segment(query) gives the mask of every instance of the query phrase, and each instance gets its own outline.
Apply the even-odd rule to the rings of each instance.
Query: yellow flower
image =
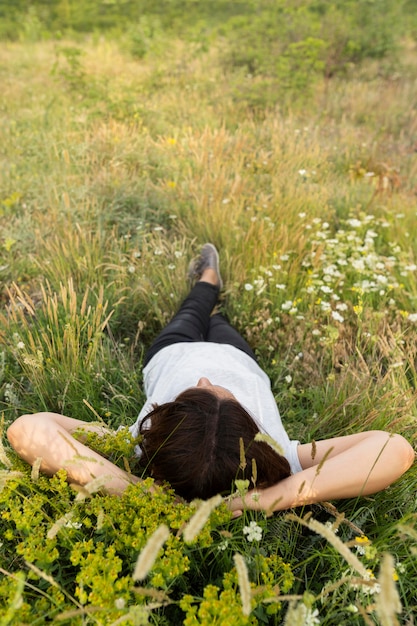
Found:
[[[369,542],[369,540],[367,536],[363,535],[363,536],[357,537],[356,536],[355,541],[360,544],[370,543]]]

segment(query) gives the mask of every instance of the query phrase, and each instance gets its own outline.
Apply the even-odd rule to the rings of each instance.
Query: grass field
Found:
[[[134,422],[143,401],[141,362],[145,348],[185,295],[187,265],[202,243],[212,240],[221,251],[221,268],[225,283],[222,307],[254,348],[271,381],[289,435],[304,441],[380,427],[403,435],[416,444],[417,261],[417,71],[414,42],[404,41],[399,65],[371,61],[350,70],[348,76],[317,79],[307,93],[273,94],[258,77],[224,69],[221,44],[206,49],[173,39],[138,59],[126,41],[93,37],[74,40],[3,43],[0,50],[0,268],[2,312],[0,318],[0,398],[4,429],[19,414],[48,409],[86,420],[103,420],[113,427]],[[371,624],[412,626],[417,611],[417,512],[415,467],[386,491],[373,496],[299,510],[267,519],[252,512],[233,522],[220,505],[200,520],[204,528],[188,542],[180,531],[196,510],[194,506],[175,505],[172,494],[164,492],[153,498],[137,485],[120,498],[74,492],[61,475],[49,480],[17,459],[3,436],[0,503],[0,626],[27,624],[241,624],[332,625]],[[91,442],[116,462],[134,464],[132,447],[120,434],[106,442]],[[135,562],[151,535],[163,527],[170,531],[154,539],[147,578],[135,581]]]

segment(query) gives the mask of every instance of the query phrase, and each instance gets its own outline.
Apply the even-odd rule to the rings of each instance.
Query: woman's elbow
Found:
[[[6,433],[9,442],[14,449],[18,448],[20,442],[24,436],[27,424],[27,420],[33,416],[24,414],[17,418],[8,428]]]
[[[33,439],[36,432],[39,431],[41,424],[44,420],[45,413],[36,413],[34,414],[24,414],[17,418],[7,429],[6,434],[9,442],[15,450],[19,454],[22,447],[27,445],[28,441]]]
[[[388,434],[388,440],[385,444],[390,460],[388,467],[390,467],[395,475],[393,478],[394,481],[407,471],[413,464],[415,460],[415,451],[408,441],[401,435],[397,434],[383,433],[386,437]],[[386,455],[384,455],[383,462],[387,463]]]
[[[403,436],[399,435],[394,435],[396,447],[396,451],[403,464],[404,468],[404,472],[412,466],[415,461],[415,453],[414,449],[411,445]]]

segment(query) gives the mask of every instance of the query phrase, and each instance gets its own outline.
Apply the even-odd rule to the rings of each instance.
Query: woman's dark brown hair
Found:
[[[177,494],[188,500],[196,498],[206,499],[218,493],[231,492],[235,478],[251,480],[253,469],[253,458],[256,462],[257,474],[257,487],[262,488],[271,485],[290,475],[290,467],[286,458],[278,454],[266,443],[253,441],[259,429],[250,415],[236,400],[219,398],[208,390],[197,388],[191,388],[182,393],[173,401],[155,407],[141,422],[140,433],[143,438],[140,444],[142,451],[141,465],[149,469],[156,480],[169,482]],[[246,462],[246,467],[241,461],[241,439],[243,443]]]

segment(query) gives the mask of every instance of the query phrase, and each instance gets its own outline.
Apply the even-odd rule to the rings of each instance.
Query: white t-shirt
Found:
[[[268,376],[250,356],[231,345],[208,342],[185,342],[173,344],[160,350],[143,369],[145,391],[147,400],[140,413],[136,422],[129,429],[133,436],[137,437],[140,422],[151,410],[154,403],[161,404],[172,401],[187,388],[195,386],[201,377],[207,377],[212,384],[224,387],[230,391],[254,419],[261,431],[273,438],[282,448],[291,468],[292,474],[302,470],[297,452],[299,441],[290,440],[282,424],[280,416],[271,388]]]

